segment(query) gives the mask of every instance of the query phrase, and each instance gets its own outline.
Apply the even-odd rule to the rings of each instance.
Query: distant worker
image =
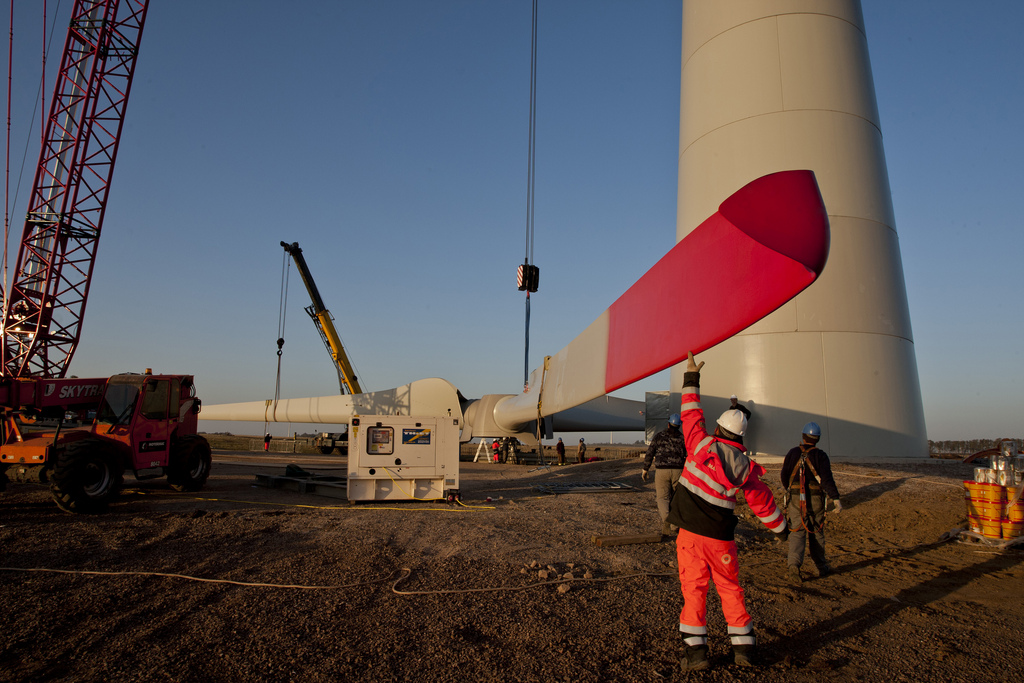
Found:
[[[662,522],[662,534],[668,536],[674,534],[678,529],[667,521],[673,493],[683,469],[686,457],[686,446],[680,430],[681,418],[679,414],[674,414],[669,417],[668,426],[653,438],[645,456],[641,474],[643,481],[647,481],[652,463],[656,471],[654,478],[656,503]]]
[[[828,576],[832,570],[826,559],[824,531],[827,497],[834,501],[834,511],[838,513],[842,510],[839,493],[834,480],[828,455],[816,447],[821,435],[820,425],[810,421],[804,426],[800,445],[791,449],[785,457],[781,472],[781,479],[786,491],[788,520],[790,531],[787,562],[789,579],[796,584],[802,582],[800,568],[804,560],[805,544],[809,546],[811,558],[817,569],[819,577]]]
[[[563,438],[559,438],[555,447],[559,465],[565,465],[565,446],[562,439]]]
[[[577,459],[578,463],[584,463],[587,447],[584,441],[584,438],[580,438],[577,453]]]
[[[750,420],[751,414],[750,410],[738,402],[738,398],[736,394],[732,394],[730,397],[730,410],[738,410],[742,412],[748,421]]]
[[[684,655],[680,663],[684,671],[708,669],[706,602],[709,578],[713,579],[721,601],[723,615],[728,626],[734,664],[751,667],[755,662],[756,644],[752,618],[746,610],[743,591],[738,582],[738,555],[734,535],[737,519],[734,513],[737,490],[742,490],[747,504],[764,525],[783,541],[788,534],[784,515],[776,506],[771,490],[761,479],[766,470],[747,458],[743,441],[747,418],[740,410],[726,410],[719,419],[713,435],[707,435],[699,393],[700,371],[705,362],[697,364],[689,352],[682,390],[681,430],[689,453],[671,504],[668,521],[679,527],[676,543],[683,604],[679,627],[684,644]]]
[[[749,422],[751,418],[751,412],[749,409],[739,402],[736,394],[732,394],[730,397],[730,408],[727,410],[737,410],[743,413],[747,421],[747,430],[745,433],[749,442],[750,427]],[[748,450],[748,454],[753,452]]]
[[[265,451],[269,451],[269,446],[272,438],[270,434],[269,433],[265,433],[264,442],[264,449]]]
[[[492,457],[494,463],[500,463],[500,444],[499,439],[495,438],[492,443]]]
[[[506,463],[519,464],[520,442],[516,437],[506,437],[505,442],[503,445],[503,461]]]

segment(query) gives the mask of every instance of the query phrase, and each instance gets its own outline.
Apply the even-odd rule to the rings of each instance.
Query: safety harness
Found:
[[[788,509],[793,483],[799,476],[799,496],[801,525],[803,529],[812,534],[822,532],[825,526],[827,511],[823,492],[822,521],[820,525],[815,525],[812,516],[808,513],[814,511],[808,498],[808,486],[812,481],[820,486],[820,477],[808,458],[808,453],[817,447],[814,445],[802,443],[799,447],[801,452],[800,459],[790,476],[785,497],[785,504]],[[812,477],[809,481],[808,476]]]

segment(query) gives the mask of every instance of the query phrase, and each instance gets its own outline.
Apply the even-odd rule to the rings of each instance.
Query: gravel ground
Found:
[[[593,536],[643,534],[660,530],[651,484],[642,484],[636,459],[542,468],[462,462],[463,507],[424,502],[348,505],[344,500],[253,487],[255,473],[283,474],[287,462],[321,474],[344,473],[343,459],[311,456],[278,457],[218,451],[208,487],[198,495],[174,494],[161,480],[129,483],[121,499],[103,516],[71,516],[57,510],[45,487],[13,483],[0,498],[0,605],[6,626],[0,633],[0,681],[656,681],[820,681],[1020,680],[1024,675],[1022,549],[1001,551],[980,544],[941,541],[943,533],[966,525],[961,481],[971,469],[955,461],[833,466],[845,509],[829,518],[826,538],[836,574],[791,586],[785,579],[785,552],[745,509],[739,529],[741,575],[764,659],[760,668],[742,669],[731,665],[724,622],[713,590],[709,598],[711,671],[686,675],[679,668],[678,612],[681,606],[673,543],[596,546]],[[637,491],[544,495],[532,487],[549,482],[620,482]],[[778,482],[779,464],[767,464],[769,482]]]

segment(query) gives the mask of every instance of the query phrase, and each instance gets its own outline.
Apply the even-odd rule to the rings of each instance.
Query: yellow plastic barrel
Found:
[[[986,538],[999,539],[1003,538],[1003,525],[1005,512],[1004,505],[1006,488],[997,484],[968,481],[964,481],[968,523],[972,532],[979,533]],[[1011,523],[1007,517],[1006,522]]]
[[[1013,539],[1024,536],[1024,521],[1012,521],[1004,518],[1001,524],[1001,534],[1003,539]]]
[[[1010,522],[1024,522],[1024,496],[1006,510],[1006,516]],[[1015,489],[1007,489],[1008,501],[1016,493]]]
[[[998,518],[993,519],[979,516],[978,521],[981,535],[987,538],[994,539],[1002,539],[1002,520]]]

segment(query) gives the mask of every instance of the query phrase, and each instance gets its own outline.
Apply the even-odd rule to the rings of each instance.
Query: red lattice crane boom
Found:
[[[64,377],[78,342],[120,136],[149,0],[75,0],[44,135],[15,268],[9,289],[3,292],[2,374],[6,377]]]

